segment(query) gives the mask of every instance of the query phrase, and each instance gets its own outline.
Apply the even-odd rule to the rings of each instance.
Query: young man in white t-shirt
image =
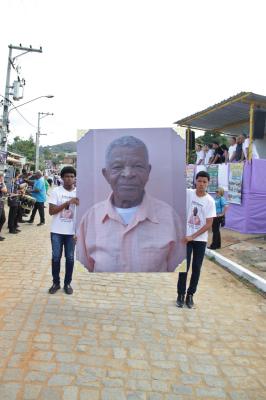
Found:
[[[52,259],[52,268],[53,284],[49,290],[49,294],[53,294],[60,289],[60,265],[63,248],[64,247],[66,261],[65,268],[64,290],[66,294],[72,294],[73,290],[70,284],[71,283],[74,264],[75,237],[76,229],[76,206],[80,203],[76,196],[76,189],[74,185],[76,176],[76,171],[72,166],[62,168],[61,175],[63,185],[55,188],[52,192],[49,199],[49,214],[53,216],[51,227]]]
[[[177,303],[177,307],[183,307],[185,302],[188,308],[192,308],[194,304],[193,300],[193,296],[196,291],[200,275],[200,272],[204,257],[208,236],[208,231],[212,226],[213,219],[216,215],[215,200],[206,192],[209,183],[210,177],[208,173],[204,171],[200,171],[196,176],[196,189],[187,189],[187,235],[184,239],[184,241],[187,245],[187,272],[183,273],[179,272],[179,277],[177,285],[177,294],[178,292]],[[187,275],[190,265],[192,255],[193,255],[192,268],[192,273],[189,287],[186,295],[186,287]]]

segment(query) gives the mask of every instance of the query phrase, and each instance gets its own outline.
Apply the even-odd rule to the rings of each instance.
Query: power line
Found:
[[[17,109],[14,103],[9,99],[8,98],[8,102],[9,102],[14,106],[14,110],[25,120],[28,124],[36,129],[37,129],[37,127],[27,120],[27,118],[18,110]],[[4,96],[0,94],[0,96],[4,98],[5,100],[6,98]]]

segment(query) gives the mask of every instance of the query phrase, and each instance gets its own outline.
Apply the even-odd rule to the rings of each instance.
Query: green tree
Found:
[[[44,148],[43,153],[42,151],[42,155],[44,159],[45,160],[52,160],[53,156],[53,154],[49,148]]]
[[[34,162],[35,158],[35,144],[32,136],[31,135],[29,139],[22,139],[18,136],[17,135],[14,139],[12,144],[8,145],[8,150],[12,152],[17,153],[26,157],[28,161],[30,161]]]
[[[196,139],[196,142],[203,145],[213,143],[213,141],[217,141],[221,146],[223,144],[228,145],[228,143],[227,136],[226,136],[222,133],[218,131],[214,131],[210,130],[211,131],[205,131],[205,133],[201,136]]]

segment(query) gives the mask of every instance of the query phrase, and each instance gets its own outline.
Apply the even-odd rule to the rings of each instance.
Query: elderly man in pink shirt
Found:
[[[111,187],[112,192],[106,200],[96,204],[87,211],[81,221],[77,237],[77,259],[91,272],[167,272],[174,271],[181,260],[181,229],[178,217],[174,209],[166,203],[151,196],[145,192],[145,186],[148,181],[151,169],[147,147],[142,141],[132,136],[125,136],[113,141],[108,147],[106,153],[106,164],[102,171],[105,178]]]

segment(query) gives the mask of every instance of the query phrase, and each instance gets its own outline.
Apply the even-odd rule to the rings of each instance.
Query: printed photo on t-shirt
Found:
[[[69,206],[63,209],[60,213],[60,218],[61,222],[72,222],[72,221],[74,217],[75,209],[75,205],[71,204]],[[62,194],[61,204],[62,204],[70,200],[73,197]]]
[[[203,215],[202,211],[203,205],[195,201],[192,201],[191,213],[188,220],[188,224],[189,224],[191,228],[197,228],[201,225],[203,224]]]

